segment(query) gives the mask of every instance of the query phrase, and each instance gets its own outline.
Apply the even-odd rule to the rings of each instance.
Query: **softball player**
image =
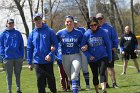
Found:
[[[65,21],[65,26],[67,27],[57,32],[57,36],[59,43],[60,41],[62,52],[62,63],[64,67],[64,69],[70,81],[71,80],[72,82],[72,87],[73,93],[78,93],[78,79],[81,66],[81,62],[80,47],[81,41],[83,34],[78,30],[74,29],[74,20],[72,16],[66,16]]]

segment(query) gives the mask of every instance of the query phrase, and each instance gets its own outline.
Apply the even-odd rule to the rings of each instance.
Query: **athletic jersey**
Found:
[[[57,49],[58,47],[58,41],[54,31],[45,24],[43,22],[43,27],[41,28],[36,28],[38,27],[34,28],[34,29],[30,34],[28,38],[27,47],[27,58],[28,64],[32,64],[32,59],[35,59],[33,60],[35,64],[46,64],[54,61],[55,57],[55,53]],[[50,55],[51,59],[51,61],[49,62],[46,61],[45,58],[48,55]],[[56,49],[55,51],[51,51],[51,46],[54,46]]]
[[[102,30],[103,28],[104,30],[108,35],[111,43],[112,48],[116,48],[117,50],[118,46],[118,37],[116,31],[112,26],[107,23],[105,23],[101,26]]]
[[[90,29],[88,29],[85,33],[83,37],[81,46],[88,45],[88,50],[84,52],[88,59],[88,62],[92,62],[95,61],[94,62],[99,60],[104,57],[108,57],[109,61],[113,60],[112,59],[111,43],[107,41],[109,41],[109,38],[107,34],[103,29],[99,28],[98,29],[96,32],[94,32]],[[92,61],[89,60],[92,55],[94,58],[95,59]]]
[[[136,36],[131,32],[128,34],[126,34],[126,33],[121,36],[120,45],[121,52],[122,51],[126,51],[124,50],[129,51],[133,51],[138,48],[138,42]]]
[[[78,30],[76,29],[74,29],[70,32],[67,31],[67,29],[63,29],[59,31],[58,30],[57,35],[58,41],[60,42],[62,51],[62,55],[67,54],[73,54],[81,52],[80,51],[80,46],[83,34]]]

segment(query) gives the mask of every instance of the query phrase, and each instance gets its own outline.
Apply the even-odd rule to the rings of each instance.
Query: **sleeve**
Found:
[[[112,53],[111,42],[107,42],[109,41],[109,37],[105,31],[104,33],[104,37],[103,38],[105,43],[106,49],[108,56],[109,61],[112,61]]]
[[[33,54],[34,47],[32,42],[33,38],[32,34],[33,36],[33,33],[31,33],[28,38],[27,43],[27,60],[28,64],[32,65],[30,64],[32,64]]]
[[[121,52],[124,51],[124,35],[121,35],[120,44],[120,50]]]
[[[55,33],[53,32],[55,31],[51,31],[51,44],[55,47],[55,51],[52,51],[48,54],[51,56],[55,55],[56,50],[57,52],[58,46],[58,40]]]
[[[0,54],[2,57],[2,59],[5,58],[5,53],[4,40],[4,34],[3,32],[0,36]]]
[[[83,45],[88,45],[88,35],[85,33],[83,36],[81,43],[81,47],[85,46]],[[88,51],[88,49],[82,53],[86,54],[84,55],[88,57],[86,58],[90,58],[92,56]]]
[[[20,38],[20,47],[19,47],[21,51],[22,58],[24,58],[24,45],[23,38],[21,34],[22,33],[19,34]]]

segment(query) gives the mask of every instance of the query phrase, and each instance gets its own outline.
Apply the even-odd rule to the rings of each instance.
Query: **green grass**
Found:
[[[115,64],[116,75],[117,83],[119,87],[119,88],[116,89],[112,88],[108,88],[107,91],[109,93],[140,93],[140,73],[138,74],[135,68],[132,68],[128,67],[127,70],[127,74],[122,76],[121,74],[122,72],[122,66],[118,66],[118,65],[122,65],[124,63],[120,61],[122,60],[120,60],[115,62],[116,66]],[[22,69],[21,78],[21,85],[23,93],[37,93],[36,80],[35,73],[34,69],[33,71],[29,71],[29,69],[28,68],[24,68]],[[78,93],[94,93],[94,87],[92,83],[92,77],[90,68],[89,67],[90,75],[90,83],[91,89],[90,91],[86,91],[84,90],[85,88],[85,84],[82,73],[81,74],[81,84],[82,90]],[[6,93],[7,91],[6,78],[5,73],[0,72],[0,93]],[[57,67],[59,66],[55,65],[54,64],[54,69],[56,80],[57,87],[58,93],[65,93],[63,92],[62,92],[60,83],[59,79],[60,80],[58,69]],[[13,93],[16,93],[16,90],[15,79],[13,75],[13,85],[12,87]],[[128,65],[131,66],[133,66],[133,62],[130,60]],[[112,84],[109,76],[109,85],[112,86]],[[46,89],[47,93],[51,93],[50,92],[48,88]],[[140,62],[140,58],[138,58],[138,62]],[[68,92],[66,93],[70,93],[72,92]],[[101,91],[99,92],[101,93]],[[101,90],[101,87],[100,88]]]

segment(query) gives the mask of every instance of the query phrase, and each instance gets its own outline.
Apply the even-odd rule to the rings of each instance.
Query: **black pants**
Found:
[[[45,89],[46,85],[46,80],[48,84],[48,86],[49,88],[52,93],[56,93],[56,84],[53,68],[53,63],[48,63],[50,64],[35,64],[35,68],[37,79],[37,81],[38,93],[46,93]]]
[[[100,75],[100,83],[105,82],[106,82],[106,77],[105,72],[107,68],[108,59],[105,57],[96,62],[92,62],[89,64],[93,75],[93,82],[94,86],[99,85],[98,72]]]

